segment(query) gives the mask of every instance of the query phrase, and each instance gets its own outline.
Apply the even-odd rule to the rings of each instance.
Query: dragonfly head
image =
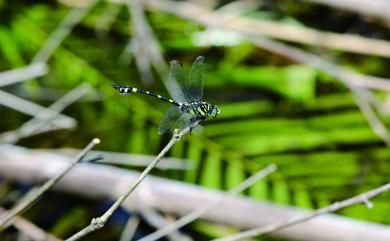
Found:
[[[220,109],[215,105],[211,105],[211,109],[210,113],[211,113],[210,115],[215,118],[220,114]]]

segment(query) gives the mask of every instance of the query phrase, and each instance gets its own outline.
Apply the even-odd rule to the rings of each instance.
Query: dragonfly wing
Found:
[[[204,92],[203,85],[204,74],[205,64],[205,58],[202,56],[198,56],[200,57],[197,57],[192,66],[190,71],[189,76],[187,83],[187,87],[189,94],[193,100],[191,101],[201,101],[203,96],[203,90]]]
[[[188,96],[188,92],[185,85],[186,79],[182,66],[179,61],[175,60],[174,60],[170,62],[170,70],[167,83],[168,91],[173,99],[176,101],[181,102],[186,102],[188,101],[187,96]]]
[[[184,129],[190,125],[192,116],[191,115],[187,113],[183,113],[178,120],[179,126],[180,131]]]
[[[159,134],[163,134],[169,132],[175,125],[179,119],[183,114],[183,113],[180,109],[175,106],[170,108],[169,108],[163,117],[161,121],[159,126],[158,131]]]

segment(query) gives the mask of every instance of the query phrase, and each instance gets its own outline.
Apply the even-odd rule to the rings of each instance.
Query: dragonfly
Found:
[[[180,62],[176,60],[170,61],[170,68],[167,83],[167,87],[172,99],[147,91],[130,86],[120,85],[113,85],[114,88],[119,91],[120,94],[125,95],[133,93],[140,93],[154,97],[169,103],[173,106],[167,110],[159,125],[158,132],[160,135],[168,132],[178,125],[180,130],[182,130],[189,126],[191,132],[197,122],[201,124],[209,117],[215,118],[220,114],[220,110],[216,105],[203,101],[203,97],[204,87],[203,83],[205,64],[205,58],[202,56],[198,56],[194,62],[187,76]]]

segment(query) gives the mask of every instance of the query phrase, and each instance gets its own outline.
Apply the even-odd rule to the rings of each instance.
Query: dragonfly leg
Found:
[[[196,127],[195,124],[198,120],[199,121],[198,124],[201,125],[204,123],[205,119],[206,118],[198,117],[192,117],[190,120],[189,126],[190,128],[190,134],[191,134],[193,129]]]

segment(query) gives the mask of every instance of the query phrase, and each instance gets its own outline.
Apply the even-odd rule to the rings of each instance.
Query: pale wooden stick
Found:
[[[13,84],[27,80],[36,78],[45,75],[48,71],[48,67],[46,63],[39,62],[23,67],[6,71],[0,73],[0,87]]]
[[[171,149],[174,144],[180,140],[182,136],[186,134],[190,131],[190,127],[185,128],[185,129],[178,133],[175,130],[175,133],[171,139],[168,143],[152,162],[146,168],[137,179],[122,196],[118,199],[116,201],[104,214],[99,217],[92,219],[91,224],[81,230],[66,240],[67,241],[74,241],[79,239],[90,233],[103,227],[107,221],[111,216],[137,187],[158,163],[167,152]],[[198,125],[199,121],[195,123],[194,127]]]
[[[148,206],[141,202],[140,201],[139,207],[140,213],[144,219],[148,222],[148,224],[159,230],[160,229],[167,225],[167,220],[160,214],[151,207]],[[193,241],[191,240],[193,239],[186,235],[179,232],[179,231],[176,230],[166,235],[169,241]]]
[[[160,45],[157,39],[154,34],[152,29],[148,22],[144,12],[143,2],[140,0],[132,0],[127,3],[128,8],[131,15],[132,26],[133,34],[132,45],[133,43],[133,52],[138,55],[135,59],[136,63],[140,69],[144,71],[146,75],[151,75],[146,72],[150,72],[150,66],[153,66],[161,78],[165,78],[168,72],[168,68],[161,53],[160,49]]]
[[[32,63],[43,62],[47,62],[52,55],[60,45],[65,38],[72,30],[84,17],[90,10],[94,6],[97,1],[95,0],[91,0],[87,6],[73,9],[67,15],[50,35],[44,44],[41,48],[36,54],[33,58]]]
[[[122,5],[121,5],[113,3],[107,7],[96,22],[95,27],[95,31],[98,36],[101,37],[105,36],[109,30],[111,26],[115,20],[121,9]]]
[[[381,18],[386,20],[389,25],[390,23],[390,14],[389,16],[390,2],[387,0],[377,0],[373,1],[371,0],[304,0],[306,1],[318,3],[330,6],[332,7],[344,9],[360,13],[364,15],[373,16]]]
[[[203,215],[220,206],[226,201],[230,198],[236,195],[246,189],[252,185],[257,181],[265,177],[270,174],[276,170],[276,165],[271,164],[245,180],[237,186],[229,191],[219,198],[214,201],[210,203],[206,203],[206,204],[202,206],[188,214],[182,217],[176,221],[138,240],[139,241],[153,241],[157,240],[174,231],[190,223],[199,218]]]
[[[235,16],[224,14],[220,14],[212,10],[207,9],[191,2],[179,2],[168,0],[144,0],[146,6],[161,11],[170,13],[177,16],[183,17],[210,27],[219,27],[242,32],[242,33],[254,35],[260,37],[264,36],[298,43],[334,49],[338,49],[349,52],[387,57],[390,57],[390,42],[382,40],[371,39],[354,35],[320,31],[305,27],[287,25],[278,22],[267,20],[261,20]],[[220,18],[228,17],[229,21],[220,22]],[[124,2],[125,0],[120,0]]]
[[[4,91],[0,90],[0,104],[16,110],[23,113],[28,115],[35,116],[36,114],[37,113],[46,111],[51,113],[54,114],[53,111],[34,103],[24,99],[8,93]],[[59,114],[58,118],[53,121],[53,124],[60,127],[65,128],[71,128],[75,126],[76,122],[73,118],[66,116],[62,114]]]
[[[353,197],[340,202],[337,202],[331,205],[306,215],[302,217],[297,217],[285,222],[278,224],[270,225],[263,227],[256,228],[249,230],[230,236],[218,239],[214,239],[214,241],[234,241],[246,239],[251,238],[270,233],[310,220],[318,216],[329,213],[334,212],[343,208],[354,205],[360,203],[367,203],[368,200],[390,190],[390,183],[389,183],[382,186],[372,190]]]
[[[26,122],[16,130],[6,132],[0,135],[0,141],[8,143],[15,143],[22,138],[35,134],[40,128],[49,123],[56,117],[60,114],[61,111],[71,104],[76,101],[90,91],[91,87],[87,84],[82,84],[66,94],[46,109],[40,112],[36,113],[32,119]]]
[[[119,240],[120,241],[131,241],[138,227],[140,220],[140,218],[136,216],[131,216],[128,220],[123,231]]]
[[[15,216],[14,224],[15,228],[27,235],[30,238],[35,241],[61,241],[61,239],[60,239],[49,233],[48,233],[34,224],[27,220],[19,216],[17,216],[16,218]],[[7,212],[4,208],[0,207],[0,214]]]
[[[25,210],[31,205],[41,196],[55,184],[65,175],[81,161],[85,156],[96,144],[100,143],[99,139],[95,138],[86,146],[70,164],[54,177],[50,179],[44,184],[40,187],[33,191],[35,192],[29,194],[28,197],[21,202],[9,211],[0,217],[0,230],[4,228],[13,218],[21,213]]]
[[[210,203],[224,195],[222,191],[208,189],[203,187],[148,175],[141,185],[121,206],[129,212],[133,212],[138,209],[138,203],[142,202],[151,207],[178,216],[182,216],[198,208],[206,203]],[[358,241],[390,240],[390,229],[385,225],[346,217],[339,215],[328,214],[320,216],[313,220],[302,225],[297,225],[275,233],[275,237],[306,241],[320,240],[327,241],[356,241],[356,237],[361,237]],[[124,193],[138,178],[141,173],[118,168],[92,164],[94,165],[78,165],[59,182],[52,189],[90,198],[103,198],[116,199]],[[302,217],[309,211],[289,206],[280,206],[269,202],[252,199],[248,197],[240,197],[233,197],[223,205],[202,216],[203,220],[239,228],[244,230],[276,223],[282,220],[288,220],[293,217]],[[51,177],[60,171],[69,162],[69,158],[56,152],[49,154],[34,153],[27,149],[13,146],[5,150],[0,159],[0,175],[7,180],[19,182],[33,182]],[[26,159],[32,160],[26,163]]]

